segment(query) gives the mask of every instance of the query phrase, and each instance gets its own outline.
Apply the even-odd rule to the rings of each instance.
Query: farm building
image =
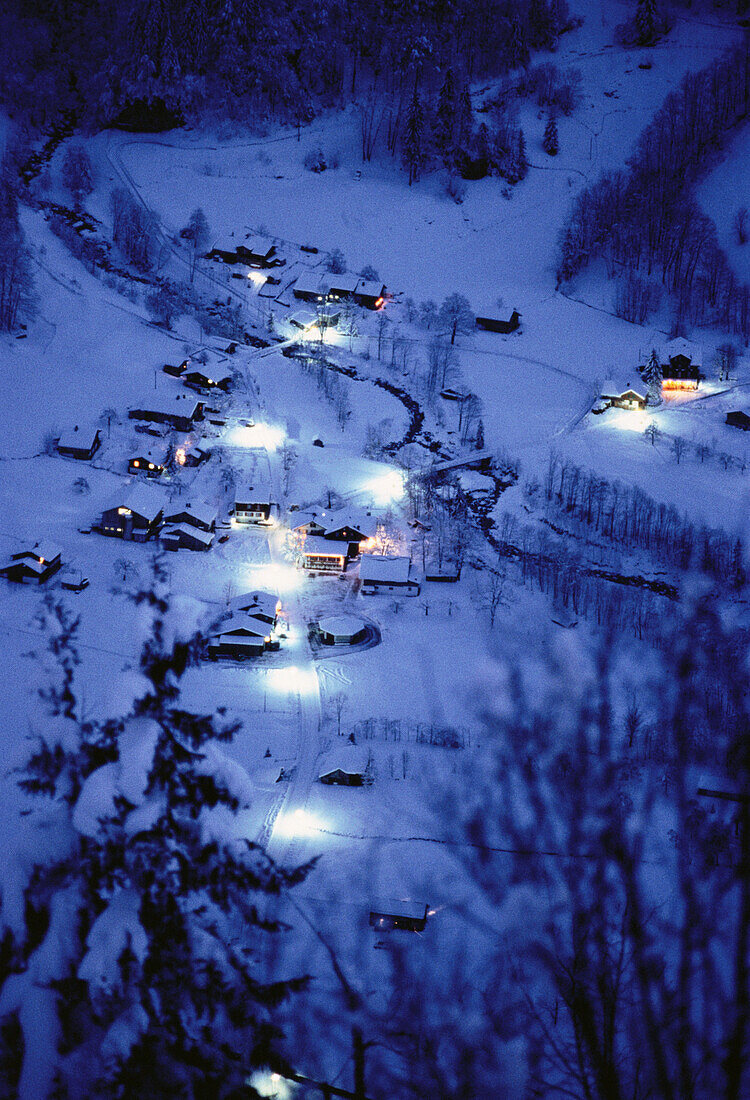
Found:
[[[317,303],[318,302],[324,302],[329,290],[329,283],[319,275],[314,273],[307,273],[300,276],[295,283],[293,290],[294,297],[302,301]]]
[[[173,377],[181,377],[188,368],[190,361],[187,359],[178,365],[168,364],[164,364],[163,369],[162,367],[163,372]]]
[[[738,410],[729,412],[726,416],[726,424],[746,431],[750,431],[750,415],[742,411]]]
[[[327,645],[355,645],[364,639],[367,633],[367,626],[362,620],[350,615],[339,615],[321,619],[318,623],[318,630],[321,642]]]
[[[328,277],[329,288],[328,295],[329,299],[338,300],[352,298],[355,294],[357,287],[361,280],[353,275],[331,273]]]
[[[190,388],[201,390],[219,389],[226,392],[231,388],[233,380],[233,373],[219,369],[212,370],[207,367],[193,368],[185,372],[182,376],[183,383]]]
[[[167,443],[156,443],[144,451],[139,451],[130,458],[128,464],[128,472],[135,475],[144,474],[148,477],[153,478],[161,476],[165,471],[170,457],[171,449]]]
[[[145,485],[135,485],[126,492],[119,503],[102,512],[100,523],[100,531],[107,536],[142,542],[146,541],[157,533],[163,514],[164,500],[156,489],[149,490]]]
[[[238,260],[247,264],[252,267],[260,268],[270,266],[277,266],[284,263],[283,259],[277,257],[275,245],[265,238],[258,236],[252,236],[247,238],[245,243],[237,246],[236,252]]]
[[[147,406],[130,410],[128,414],[130,418],[143,420],[168,425],[179,430],[190,431],[195,423],[203,419],[204,404],[185,394],[178,394],[173,396],[157,398]]]
[[[420,586],[413,575],[411,562],[408,557],[403,556],[385,557],[368,555],[362,558],[359,571],[362,595],[368,595],[382,593],[395,593],[408,596],[417,596],[420,591]]]
[[[234,517],[237,523],[268,526],[272,523],[271,513],[272,507],[272,502],[265,500],[249,499],[245,492],[242,496],[235,496]]]
[[[173,503],[164,509],[164,523],[174,523],[189,527],[195,527],[200,531],[214,531],[216,527],[216,519],[217,513],[215,508],[204,500],[197,500],[192,504],[181,504]]]
[[[477,327],[481,328],[487,331],[506,334],[516,331],[520,325],[520,313],[514,309],[507,320],[496,315],[488,316],[476,316],[475,320]]]
[[[346,744],[335,749],[325,755],[318,769],[318,778],[320,782],[329,785],[362,786],[364,784],[369,762],[369,755],[367,750],[351,744]]]
[[[359,305],[372,310],[376,310],[381,308],[385,301],[386,287],[379,281],[369,281],[360,279],[357,283],[353,293],[354,301]]]
[[[314,535],[307,535],[299,552],[299,563],[304,569],[323,572],[343,572],[346,568],[348,558],[349,544],[345,542],[335,541],[322,536]]]
[[[4,566],[0,567],[0,575],[15,583],[34,584],[40,585],[44,583],[61,568],[61,554],[59,549],[52,545],[38,542],[35,546],[12,553],[10,559]]]
[[[369,923],[371,927],[382,931],[401,930],[417,932],[424,931],[429,913],[429,906],[425,904],[406,900],[380,898],[372,901],[369,917]]]
[[[601,398],[611,407],[632,410],[641,410],[646,407],[647,399],[647,389],[641,381],[634,387],[629,384],[623,385],[612,380],[606,380],[601,386]]]
[[[277,617],[281,609],[281,602],[277,596],[271,593],[260,591],[253,591],[233,597],[229,602],[230,612],[234,615],[244,612],[249,614],[272,627],[276,625]]]
[[[80,427],[76,424],[73,429],[65,432],[61,435],[56,444],[58,453],[64,456],[80,460],[90,460],[99,448],[101,442],[99,429],[92,427]]]
[[[211,638],[208,644],[208,654],[211,658],[226,657],[237,659],[262,655],[271,641],[270,631],[267,624],[250,615],[240,615],[232,618],[225,629]]]
[[[323,534],[326,539],[336,541],[347,542],[349,546],[348,555],[350,559],[356,557],[367,542],[375,538],[377,527],[375,519],[366,513],[357,513],[341,511],[329,514],[321,519],[320,524],[323,528]]]
[[[213,543],[214,535],[212,531],[207,531],[187,523],[169,524],[163,527],[160,534],[160,541],[164,549],[172,551],[183,549],[195,551],[204,551],[209,549]]]

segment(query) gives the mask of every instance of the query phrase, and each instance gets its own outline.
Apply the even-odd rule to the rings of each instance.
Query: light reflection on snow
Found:
[[[293,566],[280,563],[267,563],[248,566],[247,582],[250,588],[255,589],[273,591],[281,595],[299,589],[304,582],[304,575]]]
[[[405,490],[403,474],[396,470],[390,470],[382,474],[379,474],[366,484],[366,489],[370,491],[376,504],[382,506],[399,501],[403,498]]]
[[[314,694],[317,689],[317,674],[313,668],[301,668],[297,666],[288,666],[277,668],[269,668],[266,672],[266,680],[269,690],[282,694],[296,693],[304,695]]]
[[[259,1096],[277,1100],[289,1100],[297,1089],[282,1078],[279,1074],[264,1070],[255,1071],[246,1081],[254,1089]]]
[[[638,411],[623,411],[621,416],[616,420],[611,421],[611,426],[619,430],[637,432],[643,433],[650,422],[650,417],[646,412]]]
[[[229,429],[226,435],[226,439],[229,444],[234,446],[252,448],[264,448],[272,451],[277,449],[284,443],[285,434],[282,428],[265,423],[257,423],[253,426],[238,425]]]
[[[304,809],[296,809],[288,813],[282,813],[277,820],[275,830],[278,836],[287,839],[293,839],[301,837],[307,837],[318,834],[324,829],[325,823],[314,814]]]

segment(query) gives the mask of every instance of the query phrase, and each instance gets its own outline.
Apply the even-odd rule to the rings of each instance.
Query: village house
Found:
[[[319,521],[323,536],[328,540],[348,542],[349,546],[348,555],[349,559],[355,558],[368,543],[373,543],[377,532],[376,520],[370,514],[340,511],[328,514]]]
[[[167,396],[157,397],[147,405],[129,411],[129,418],[169,425],[176,430],[189,431],[194,427],[195,423],[203,419],[204,403],[197,400],[187,394],[176,394]]]
[[[144,542],[157,534],[163,514],[164,500],[156,489],[149,490],[146,485],[134,485],[124,494],[119,503],[105,510],[102,514],[99,529],[105,535],[132,541]]]
[[[176,448],[175,455],[175,461],[180,466],[190,468],[196,467],[210,458],[211,452],[193,443],[187,442]]]
[[[239,659],[262,655],[271,642],[271,633],[267,624],[251,615],[240,615],[232,618],[225,629],[210,638],[207,648],[209,657],[213,659],[224,657]]]
[[[293,296],[302,301],[318,303],[324,302],[329,292],[329,282],[317,274],[312,272],[301,275],[297,280],[293,289]]]
[[[399,930],[415,932],[423,932],[426,926],[427,917],[430,913],[429,906],[425,904],[407,900],[379,898],[372,901],[369,916],[369,922],[370,926],[380,931],[388,931]]]
[[[163,442],[154,444],[144,451],[139,451],[128,460],[128,473],[136,475],[143,474],[147,477],[154,478],[161,476],[166,470],[171,453],[171,448],[168,443]]]
[[[503,319],[496,315],[488,316],[476,316],[475,320],[476,326],[487,331],[507,334],[515,331],[519,328],[521,315],[515,308],[508,319]]]
[[[316,326],[318,319],[316,315],[308,311],[297,311],[288,318],[288,323],[294,328],[304,333],[306,333]]]
[[[186,387],[202,392],[217,389],[228,392],[232,385],[234,380],[232,373],[218,368],[214,369],[206,367],[192,368],[182,375],[182,380]]]
[[[262,237],[254,235],[247,238],[245,243],[238,245],[236,251],[237,259],[253,268],[261,268],[281,265],[285,263],[283,259],[276,256],[276,249],[274,244]]]
[[[212,531],[206,531],[187,523],[180,524],[169,524],[162,527],[160,534],[160,541],[163,548],[170,551],[177,551],[183,549],[194,551],[207,551],[213,543],[214,535]]]
[[[335,541],[319,535],[307,535],[304,540],[298,554],[298,563],[306,570],[321,572],[339,573],[345,571],[347,563],[349,550],[349,543],[341,541]]]
[[[268,500],[251,499],[245,490],[241,495],[235,495],[234,513],[236,523],[260,526],[270,526],[273,522],[271,515],[272,503]]]
[[[366,779],[369,762],[369,754],[367,750],[352,744],[344,744],[326,754],[318,769],[318,778],[321,783],[329,785],[362,786]]]
[[[607,380],[602,383],[600,394],[603,401],[607,402],[609,407],[631,410],[641,410],[646,408],[647,402],[647,387],[641,382],[632,387],[629,382],[626,386],[612,380]]]
[[[98,428],[92,427],[80,427],[76,424],[72,430],[65,431],[58,440],[56,445],[58,453],[63,456],[79,460],[91,460],[101,444],[100,432]]]
[[[376,281],[360,279],[356,285],[353,294],[354,301],[359,305],[370,310],[379,310],[383,305],[385,300],[386,288],[382,282]]]
[[[164,508],[163,524],[186,525],[208,533],[215,531],[217,515],[217,509],[213,506],[204,501],[197,501],[193,503],[180,503],[174,502]]]
[[[402,556],[385,557],[370,555],[366,555],[361,560],[359,571],[362,595],[386,593],[394,593],[407,596],[418,596],[421,587],[414,577],[411,563],[408,557]]]
[[[746,431],[750,431],[750,415],[740,410],[728,412],[726,418],[726,424],[740,429]]]
[[[702,377],[702,350],[700,346],[692,343],[682,337],[677,337],[666,344],[661,348],[659,356],[663,381],[662,386],[663,390],[696,390]]]
[[[262,591],[253,591],[233,597],[229,602],[229,608],[232,615],[243,613],[249,614],[272,627],[276,626],[278,616],[281,610],[281,602],[276,595]]]
[[[328,297],[334,300],[342,300],[353,298],[360,282],[357,276],[345,274],[337,274],[331,273],[328,277]]]
[[[168,364],[164,364],[162,369],[164,373],[177,378],[183,376],[189,365],[190,360],[186,359],[178,365]]]
[[[10,555],[10,559],[4,566],[0,567],[0,575],[9,581],[17,583],[42,585],[61,568],[61,552],[57,547],[46,543],[37,543],[33,547],[20,550]]]
[[[339,615],[322,618],[317,625],[318,635],[322,644],[329,645],[355,645],[362,641],[367,635],[367,626],[362,620],[350,615]]]

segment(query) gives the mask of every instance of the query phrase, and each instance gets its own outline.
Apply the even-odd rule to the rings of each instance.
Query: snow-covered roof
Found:
[[[240,247],[244,248],[255,255],[266,256],[273,251],[275,246],[272,241],[259,235],[252,235],[244,241]]]
[[[259,507],[270,508],[272,503],[267,496],[265,497],[259,493],[256,493],[251,489],[247,491],[239,491],[235,492],[235,506],[240,505],[246,506],[250,504],[257,504]]]
[[[314,272],[302,274],[297,280],[293,288],[294,292],[307,295],[317,295],[324,297],[328,292],[329,282],[318,274]]]
[[[195,419],[201,403],[186,393],[172,395],[166,394],[156,395],[152,398],[145,400],[134,409],[132,413],[145,412],[155,412],[172,416],[176,414],[180,416]]]
[[[192,516],[200,522],[209,525],[217,520],[217,508],[204,501],[197,501],[191,503],[171,504],[165,508],[164,523],[180,523],[178,517],[182,515]]]
[[[702,346],[690,341],[683,337],[677,337],[672,340],[662,345],[661,352],[664,360],[669,360],[678,355],[683,355],[690,359],[690,362],[700,367],[702,364]]]
[[[388,916],[400,916],[420,920],[424,918],[428,907],[424,902],[420,902],[409,899],[397,899],[385,897],[373,897],[369,906],[371,912]]]
[[[301,310],[295,312],[288,318],[288,322],[294,326],[299,328],[305,330],[311,327],[317,322],[317,316],[309,311]]]
[[[166,504],[164,496],[157,490],[147,485],[141,483],[137,483],[132,486],[114,507],[128,508],[133,512],[152,522],[163,510]]]
[[[274,594],[263,591],[254,591],[236,596],[229,601],[230,612],[234,615],[243,611],[247,611],[252,608],[256,608],[266,614],[275,616],[279,603],[279,598]]]
[[[352,637],[358,633],[363,629],[364,625],[363,621],[355,616],[345,615],[332,616],[321,619],[318,624],[320,630],[324,633],[339,637]]]
[[[357,530],[365,537],[373,537],[376,532],[376,520],[364,512],[346,509],[342,509],[327,515],[319,520],[320,524],[327,533],[347,528]]]
[[[360,281],[356,275],[340,274],[331,273],[328,277],[330,285],[330,292],[354,293]]]
[[[60,548],[48,541],[43,541],[20,551],[14,552],[11,556],[11,560],[18,561],[28,557],[32,563],[36,560],[37,565],[40,558],[44,564],[54,561],[60,556],[61,552]],[[43,563],[41,571],[43,571],[44,565]]]
[[[165,442],[156,442],[145,451],[136,451],[133,455],[130,461],[138,460],[152,463],[156,465],[163,465],[166,463],[170,450],[169,444]]]
[[[184,535],[193,539],[209,547],[213,541],[214,536],[213,532],[203,530],[185,523],[180,524],[170,524],[161,529],[161,540],[168,540],[180,535]]]
[[[183,381],[187,381],[193,378],[205,379],[208,385],[220,385],[223,383],[232,381],[234,377],[233,372],[217,368],[213,369],[207,366],[199,368],[194,368],[188,371],[183,377]]]
[[[360,279],[356,286],[355,293],[362,296],[377,298],[382,296],[386,286],[380,281],[369,281]]]
[[[410,573],[410,559],[404,556],[387,557],[368,555],[362,558],[360,565],[360,579],[363,584],[370,583],[389,583],[404,584],[408,582]]]
[[[61,435],[57,443],[58,448],[71,449],[91,449],[95,444],[97,435],[100,429],[92,425],[87,425],[79,426],[77,425],[72,428],[66,429]]]
[[[231,635],[243,633],[256,635],[264,638],[268,636],[270,632],[269,624],[261,620],[250,614],[233,615],[230,621],[222,630],[222,634],[227,634]]]
[[[315,513],[309,512],[295,512],[290,516],[289,525],[291,530],[297,531],[311,524],[319,526],[325,530],[325,520]]]
[[[324,756],[318,768],[318,779],[337,771],[350,775],[364,775],[368,763],[369,755],[367,749],[348,743],[344,745],[337,746]]]
[[[305,540],[302,551],[306,555],[316,554],[321,555],[341,556],[345,558],[348,556],[349,543],[345,541],[327,539],[322,536],[314,535],[308,535]]]
[[[600,390],[602,397],[622,397],[626,392],[631,392],[645,399],[647,394],[647,390],[640,378],[637,383],[633,384],[629,382],[625,384],[618,380],[607,379],[603,382]]]

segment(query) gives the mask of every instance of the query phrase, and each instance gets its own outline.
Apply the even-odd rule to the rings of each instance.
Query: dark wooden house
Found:
[[[245,493],[235,497],[234,516],[237,523],[247,524],[259,526],[269,526],[272,521],[271,516],[272,502],[265,500],[252,499]]]
[[[517,310],[513,310],[510,316],[507,320],[496,316],[476,316],[475,320],[478,327],[488,331],[507,334],[515,331],[519,328],[521,315]]]
[[[131,541],[144,542],[157,534],[163,515],[164,502],[156,489],[149,490],[146,485],[132,487],[123,497],[120,503],[105,510],[102,514],[99,527],[100,531],[107,536],[120,538]]]
[[[377,310],[381,308],[385,302],[386,286],[379,281],[369,281],[360,279],[357,283],[353,293],[354,301],[359,305],[371,310]]]
[[[178,394],[171,397],[156,398],[152,403],[129,411],[129,418],[168,425],[176,430],[190,431],[197,422],[203,419],[204,403],[196,400],[187,394]]]
[[[73,429],[62,434],[57,442],[57,452],[64,456],[79,460],[90,460],[99,448],[101,442],[99,428],[81,428],[76,424]]]
[[[365,781],[369,760],[368,751],[355,745],[347,744],[332,751],[325,757],[318,770],[318,778],[321,783],[328,785],[362,786]]]
[[[726,416],[726,424],[740,429],[746,431],[750,431],[750,415],[740,410],[729,412]]]
[[[34,547],[18,551],[12,554],[9,561],[0,568],[0,576],[15,583],[34,584],[40,585],[44,583],[62,567],[60,551],[56,547],[46,544],[36,544]]]
[[[401,930],[415,932],[420,932],[424,931],[429,913],[429,906],[423,903],[393,899],[378,899],[373,902],[369,915],[370,926],[377,930],[384,931]]]

